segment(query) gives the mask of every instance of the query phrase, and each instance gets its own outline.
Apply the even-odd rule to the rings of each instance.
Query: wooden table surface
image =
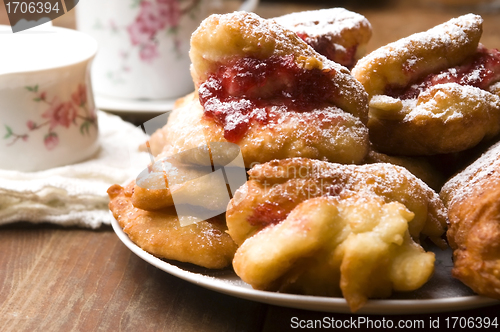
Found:
[[[178,279],[150,265],[136,256],[123,245],[109,226],[96,230],[76,228],[64,228],[47,224],[37,225],[20,222],[0,227],[0,331],[236,331],[282,331],[293,330],[291,324],[293,316],[301,320],[331,318],[348,320],[355,315],[308,311],[268,305],[224,295]],[[361,13],[372,23],[374,34],[369,46],[370,50],[415,32],[422,31],[462,13],[460,10],[432,11],[428,8],[402,3],[387,3],[383,6],[366,8],[361,6],[364,1],[357,1],[358,7],[349,8]],[[423,320],[428,328],[431,319],[440,319],[440,326],[444,328],[446,316],[499,318],[500,305],[466,311],[402,316],[394,315],[384,316],[395,322],[402,320]],[[262,2],[257,11],[262,17],[271,17],[294,11],[327,7],[324,3],[296,4],[281,2]],[[482,13],[485,20],[483,42],[487,47],[500,48],[500,13]],[[71,12],[55,21],[55,25],[74,27],[74,18]],[[7,23],[4,8],[0,4],[0,23]],[[385,318],[383,316],[364,316],[373,320]]]

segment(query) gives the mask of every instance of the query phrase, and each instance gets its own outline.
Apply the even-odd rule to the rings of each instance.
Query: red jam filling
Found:
[[[264,60],[249,58],[238,59],[227,65],[222,66],[205,81],[199,88],[200,103],[204,108],[204,115],[222,125],[224,129],[224,137],[229,141],[234,143],[239,141],[246,133],[253,122],[265,124],[272,120],[271,108],[279,107],[283,111],[308,112],[323,106],[333,99],[337,89],[332,80],[333,71],[316,69],[306,70],[299,67],[294,61],[294,57],[290,55],[281,57],[273,56]]]
[[[402,88],[394,87],[388,87],[385,92],[387,95],[404,100],[418,97],[420,93],[433,86],[438,84],[449,83],[457,83],[461,85],[467,85],[476,87],[481,89],[485,89],[492,84],[500,80],[500,53],[497,49],[489,50],[480,45],[477,51],[465,64],[448,69],[434,74],[430,74],[423,79],[407,87]]]
[[[332,197],[340,195],[345,188],[339,183],[329,183],[332,179],[324,183],[322,178],[321,183],[310,182],[297,189],[296,196],[291,196],[283,195],[276,201],[267,201],[260,203],[253,209],[252,213],[247,220],[250,225],[263,228],[269,225],[277,224],[286,219],[291,211],[299,204],[311,198],[323,196],[327,196]],[[265,186],[270,185],[265,182],[264,183]],[[286,194],[286,189],[284,191]]]
[[[252,215],[250,215],[248,219],[248,223],[253,226],[265,227],[272,224],[277,224],[283,220],[287,217],[290,211],[283,208],[277,203],[266,202],[261,204],[257,205],[253,211]]]

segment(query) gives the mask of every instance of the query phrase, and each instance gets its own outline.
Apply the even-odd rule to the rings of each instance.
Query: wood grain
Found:
[[[160,270],[139,259],[122,244],[110,228],[97,231],[77,229],[66,229],[48,225],[37,226],[19,224],[0,228],[0,304],[1,331],[207,331],[260,331],[266,309],[265,305],[220,294],[183,281]]]

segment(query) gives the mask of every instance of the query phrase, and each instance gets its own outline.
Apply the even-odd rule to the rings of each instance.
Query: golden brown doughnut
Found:
[[[342,163],[358,163],[362,161],[368,151],[368,130],[357,118],[334,107],[330,107],[305,113],[291,112],[287,113],[277,112],[271,115],[277,120],[264,125],[257,123],[253,123],[238,143],[246,167],[249,168],[256,163],[262,163],[274,159],[281,159],[293,156],[330,160]],[[173,156],[186,151],[197,152],[196,147],[204,145],[210,146],[210,142],[226,142],[223,128],[217,125],[211,120],[203,116],[203,109],[198,101],[194,100],[184,107],[174,110],[171,114],[167,124],[162,130],[166,139],[163,155]],[[202,164],[204,159],[193,153],[185,153],[178,157],[185,163]]]
[[[162,156],[182,155],[177,158],[183,163],[204,164],[201,157],[194,153],[199,146],[206,146],[209,152],[214,154],[212,142],[235,143],[241,151],[246,167],[278,158],[303,157],[320,159],[343,163],[361,163],[368,150],[368,130],[363,122],[367,121],[367,95],[363,88],[346,68],[329,60],[315,51],[294,33],[271,20],[265,20],[252,13],[237,12],[230,14],[209,16],[192,35],[190,55],[192,60],[191,70],[197,91],[182,99],[170,115],[166,125],[152,136],[149,144],[154,156],[158,154],[158,146],[163,146]]]
[[[162,156],[172,156],[183,153],[180,160],[184,163],[202,164],[200,156],[189,152],[203,144],[213,154],[213,142],[227,142],[237,144],[242,154],[246,167],[277,158],[298,157],[316,158],[343,163],[360,163],[368,151],[368,130],[363,122],[367,120],[367,95],[363,88],[346,68],[329,60],[315,51],[294,33],[271,20],[265,20],[252,13],[236,12],[231,14],[213,15],[206,19],[192,35],[191,44],[192,73],[197,91],[193,98],[186,100],[170,114],[168,122],[157,137],[164,145]]]
[[[255,99],[263,99],[273,106],[275,101],[291,102],[293,107],[307,107],[306,102],[317,102],[336,106],[356,116],[362,120],[366,120],[367,98],[362,86],[352,77],[347,69],[327,59],[316,52],[291,31],[286,29],[270,20],[265,20],[252,13],[236,12],[231,14],[211,16],[202,22],[200,26],[192,35],[190,55],[192,62],[192,72],[195,86],[200,87],[203,83],[212,84],[211,77],[230,74],[230,84],[222,84],[223,92],[227,97]],[[311,78],[316,80],[314,89],[311,89]],[[290,100],[289,93],[292,97],[306,100]],[[245,77],[244,75],[257,75],[258,77]],[[317,97],[321,100],[312,100]]]
[[[351,72],[363,85],[370,96],[385,94],[387,88],[403,88],[425,76],[460,64],[476,51],[482,32],[482,19],[479,15],[468,14],[448,21],[424,32],[417,33],[377,49],[358,61],[358,62]]]
[[[371,297],[389,297],[393,291],[410,291],[419,288],[431,277],[434,267],[434,254],[425,252],[417,243],[422,235],[429,236],[439,242],[446,223],[445,209],[436,193],[404,168],[388,164],[352,165],[342,165],[300,158],[294,158],[258,165],[249,171],[250,180],[238,190],[230,203],[226,215],[229,234],[239,246],[233,261],[233,267],[240,278],[257,289],[327,296],[344,296],[353,312],[357,310]]]
[[[195,86],[199,87],[214,75],[230,75],[228,85],[223,85],[224,92],[229,97],[254,99],[259,98],[266,99],[270,102],[282,92],[288,101],[287,94],[293,94],[294,98],[308,98],[303,102],[324,102],[330,105],[334,105],[364,121],[367,115],[367,96],[363,88],[345,67],[329,60],[315,51],[294,33],[271,20],[265,20],[252,13],[241,12],[222,15],[212,15],[203,21],[191,37],[190,57],[192,62],[192,74]],[[247,66],[253,70],[257,64],[263,71],[246,72]],[[245,81],[245,75],[256,75],[255,80]],[[322,80],[314,83],[314,89],[310,79]],[[248,86],[251,82],[257,84]],[[308,106],[300,104],[298,107]]]
[[[487,49],[479,43],[482,30],[482,18],[477,15],[469,14],[458,17],[424,32],[418,33],[382,47],[361,59],[353,69],[352,73],[364,86],[371,98],[368,125],[370,132],[370,140],[379,151],[390,154],[411,155],[429,155],[455,153],[473,147],[480,142],[491,138],[500,132],[500,96],[488,91],[490,86],[500,79],[500,51]]]
[[[157,158],[156,162],[140,173],[135,181],[134,189],[130,198],[133,205],[140,209],[151,211],[157,210],[172,206],[175,204],[188,204],[211,210],[223,211],[227,205],[229,197],[225,185],[224,188],[220,188],[219,179],[208,175],[212,174],[212,166],[185,165],[174,159],[160,155]]]
[[[311,198],[327,195],[336,195],[342,192],[368,192],[383,197],[386,202],[398,201],[404,204],[415,216],[410,224],[410,233],[417,241],[420,233],[442,244],[441,237],[446,226],[446,211],[438,195],[423,182],[401,166],[383,163],[360,165],[344,165],[303,158],[290,158],[282,160],[276,160],[263,164],[255,166],[248,171],[249,181],[238,190],[228,206],[226,214],[229,234],[238,245],[242,244],[245,240],[270,224],[276,224],[283,220],[297,204]]]
[[[191,263],[208,268],[219,269],[230,265],[236,248],[235,244],[226,232],[226,226],[223,217],[217,217],[186,226],[181,226],[174,207],[153,211],[142,210],[133,206],[131,200],[134,183],[132,182],[125,188],[115,184],[108,189],[110,200],[109,207],[117,221],[131,240],[144,250],[158,257]]]
[[[482,141],[490,139],[500,132],[500,96],[488,92],[479,88],[451,83],[434,85],[419,95],[417,99],[404,100],[404,101],[383,95],[374,96],[370,102],[370,119],[368,124],[370,132],[370,140],[380,151],[392,154],[421,156],[459,152],[473,147]]]
[[[451,274],[460,280],[479,294],[500,299],[500,143],[496,143],[484,154],[464,170],[449,180],[443,187],[440,194],[448,209],[450,226],[447,232],[448,241],[454,252],[454,266]]]
[[[368,298],[381,298],[390,296],[393,291],[410,291],[420,288],[430,277],[434,269],[434,254],[423,250],[418,244],[414,242],[408,232],[408,223],[414,215],[398,202],[385,203],[382,198],[374,195],[356,194],[345,199],[324,196],[311,199],[298,204],[281,223],[268,227],[247,240],[238,248],[233,261],[235,272],[245,281],[257,289],[274,290],[312,295],[333,296],[343,296],[347,301],[351,311],[355,312],[364,305]]]

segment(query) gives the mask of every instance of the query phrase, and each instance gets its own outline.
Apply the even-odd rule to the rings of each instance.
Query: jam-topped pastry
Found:
[[[432,155],[458,152],[473,147],[483,140],[491,138],[500,132],[500,96],[492,92],[491,86],[500,79],[500,52],[496,50],[489,50],[479,43],[482,32],[482,19],[479,15],[469,14],[451,20],[424,32],[415,34],[380,48],[358,61],[351,73],[363,84],[370,97],[369,121],[370,139],[379,151],[391,154],[414,155]]]
[[[435,85],[449,83],[456,83],[460,85],[464,85],[473,86],[487,91],[492,84],[500,80],[500,52],[496,49],[488,49],[480,43],[476,52],[460,65],[446,69],[436,73],[429,74],[422,79],[406,87],[402,88],[387,86],[385,94],[404,100],[418,97],[418,95]]]
[[[294,33],[271,20],[265,20],[252,13],[236,12],[231,14],[209,16],[192,35],[190,55],[192,62],[191,70],[198,97],[173,112],[164,131],[166,144],[165,150],[173,154],[213,142],[230,142],[239,145],[247,167],[256,162],[265,162],[273,159],[299,156],[348,163],[360,163],[368,151],[368,130],[364,124],[367,120],[368,108],[368,97],[362,86],[347,69],[319,54]],[[196,162],[196,160],[182,160],[186,162]]]
[[[241,151],[245,166],[249,168],[256,163],[260,163],[275,159],[280,159],[296,156],[330,160],[342,163],[358,163],[362,162],[369,149],[368,130],[364,124],[356,117],[333,106],[306,112],[283,112],[279,109],[273,110],[273,120],[266,123],[254,122],[246,129],[244,134],[236,143]],[[212,142],[227,142],[226,133],[223,126],[215,122],[213,118],[205,115],[205,111],[196,97],[180,108],[173,110],[166,125],[161,130],[165,144],[161,155],[170,156],[175,155],[181,162],[202,165],[206,164],[206,159],[196,153],[199,146],[206,145],[210,148]],[[222,160],[229,159],[219,155],[225,151],[217,151],[218,158]]]
[[[204,20],[192,36],[190,54],[192,62],[191,71],[195,85],[198,89],[206,82],[206,88],[218,89],[217,99],[224,103],[226,98],[231,101],[245,99],[252,103],[257,102],[269,106],[278,106],[292,102],[305,105],[312,101],[306,109],[292,108],[291,111],[303,112],[323,106],[335,106],[367,122],[367,96],[363,88],[345,67],[329,60],[315,51],[294,33],[271,20],[263,19],[253,13],[237,12],[223,15],[213,15]]]
[[[354,66],[357,60],[361,58],[366,52],[366,46],[371,37],[372,33],[371,25],[365,17],[357,13],[341,8],[326,9],[298,12],[274,18],[276,22],[291,30],[318,52],[331,60],[350,68]]]

